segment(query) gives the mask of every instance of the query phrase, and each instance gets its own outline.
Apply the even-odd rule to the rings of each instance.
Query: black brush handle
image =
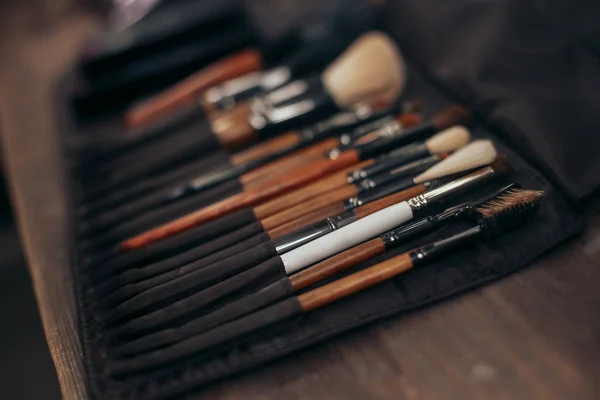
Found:
[[[147,335],[116,348],[113,355],[119,357],[131,356],[150,351],[181,341],[202,333],[267,306],[294,294],[294,290],[287,276],[279,280],[263,289],[234,301],[214,311],[197,318],[182,326],[166,329]]]
[[[302,307],[296,297],[292,297],[269,307],[235,320],[222,325],[216,328],[195,336],[171,346],[140,356],[115,362],[109,373],[115,376],[156,368],[177,360],[195,355],[215,348],[229,342],[295,316],[303,313]]]
[[[373,201],[380,199],[387,196],[400,191],[405,190],[415,185],[414,178],[411,177],[407,178],[403,178],[376,189],[364,192],[357,196],[358,204],[366,204]]]
[[[403,129],[401,133],[387,138],[373,141],[373,142],[357,146],[356,150],[359,154],[361,159],[367,159],[375,157],[398,147],[407,145],[414,142],[428,138],[437,132],[437,128],[431,123],[425,123],[409,128]]]
[[[387,171],[410,162],[430,155],[428,148],[423,144],[418,144],[405,147],[385,156],[378,157],[374,165],[364,167],[362,177],[365,178]]]

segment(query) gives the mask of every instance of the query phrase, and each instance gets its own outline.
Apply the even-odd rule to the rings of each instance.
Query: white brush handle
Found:
[[[304,245],[281,256],[287,274],[291,274],[297,271],[382,234],[413,218],[413,212],[410,206],[406,202],[402,202],[379,211],[335,231],[329,234]]]

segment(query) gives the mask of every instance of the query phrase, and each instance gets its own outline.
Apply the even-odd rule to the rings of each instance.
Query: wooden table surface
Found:
[[[561,246],[523,271],[477,290],[399,318],[392,318],[212,385],[188,398],[231,399],[518,399],[600,399],[600,209],[600,197],[585,204],[589,225],[586,235]],[[86,398],[86,389],[82,382],[81,351],[77,339],[75,310],[67,305],[73,300],[68,263],[68,242],[65,221],[63,182],[59,168],[47,167],[60,161],[60,150],[55,141],[56,129],[52,105],[52,83],[69,63],[81,37],[93,28],[93,23],[80,15],[70,13],[60,26],[48,32],[23,35],[14,47],[0,41],[0,128],[12,193],[48,340],[65,400]]]

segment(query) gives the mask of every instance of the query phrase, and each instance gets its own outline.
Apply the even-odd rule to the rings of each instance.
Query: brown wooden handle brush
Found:
[[[193,103],[203,91],[210,87],[226,81],[262,69],[262,56],[255,50],[247,49],[210,65],[193,75],[142,103],[133,107],[125,114],[125,123],[128,128],[137,128],[161,117],[180,107]]]
[[[432,136],[435,132],[464,121],[465,114],[462,110],[452,110],[436,117],[430,122],[404,130],[397,128],[399,132],[395,135],[347,150],[334,159],[326,159],[317,161],[303,168],[296,169],[250,191],[239,194],[165,224],[121,243],[121,250],[126,251],[133,250],[163,239],[172,235],[183,232],[204,223],[244,207],[257,205],[348,167],[355,165],[360,161],[370,159],[386,150],[388,151],[396,147],[408,144],[423,138]]]
[[[360,155],[356,150],[346,152],[334,160],[320,160],[305,168],[293,171],[272,182],[267,182],[263,186],[248,192],[242,193],[216,203],[132,238],[121,243],[121,250],[128,251],[136,249],[185,231],[199,225],[247,206],[253,206],[266,201],[335,172],[358,163],[360,159]]]

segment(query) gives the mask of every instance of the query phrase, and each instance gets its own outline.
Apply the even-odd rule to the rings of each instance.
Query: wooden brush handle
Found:
[[[315,161],[325,159],[324,153],[338,146],[339,141],[335,138],[329,138],[316,144],[283,157],[280,159],[253,170],[241,176],[240,180],[245,186],[251,183],[255,186],[262,180],[269,179],[287,173],[293,169],[305,166]]]
[[[307,312],[321,307],[350,295],[357,293],[370,287],[390,279],[411,269],[413,266],[409,252],[390,259],[371,267],[358,272],[336,281],[323,286],[301,295],[298,298],[304,312]]]
[[[358,219],[363,218],[374,213],[390,206],[407,200],[424,193],[426,189],[424,185],[418,185],[372,202],[354,209],[355,214]]]
[[[331,205],[335,203],[339,203],[351,197],[356,196],[358,191],[354,185],[347,185],[331,191],[330,191],[318,196],[277,213],[266,218],[261,221],[263,227],[267,232],[279,226],[327,206]]]
[[[335,275],[347,270],[352,267],[375,257],[385,251],[385,244],[380,238],[376,238],[320,262],[296,274],[292,275],[289,279],[295,291],[299,291]]]
[[[193,75],[142,103],[129,110],[125,116],[125,123],[128,128],[135,128],[146,124],[151,121],[159,118],[180,107],[193,103],[202,92],[210,87],[252,72],[260,70],[262,66],[262,56],[255,50],[247,49],[210,65]]]
[[[338,202],[322,208],[306,215],[304,215],[294,220],[282,225],[268,231],[269,236],[273,240],[277,239],[285,235],[301,230],[314,223],[320,222],[327,218],[343,213],[345,209],[343,202]]]
[[[373,161],[368,161],[356,165],[352,165],[302,188],[256,207],[255,214],[259,219],[263,219],[294,206],[300,203],[316,197],[324,193],[347,185],[347,174],[357,168],[361,168],[362,165]],[[313,166],[317,167],[321,163],[329,161],[334,162],[338,160],[324,160],[313,163],[309,168]],[[302,171],[308,168],[296,170],[297,171]]]
[[[223,200],[197,211],[184,216],[125,241],[120,246],[123,251],[128,251],[139,248],[182,232],[247,206],[252,206],[271,199],[336,171],[349,165],[355,164],[360,157],[356,151],[347,151],[335,160],[323,160],[301,170],[295,171],[289,174],[258,191],[242,193]]]
[[[166,238],[188,230],[196,226],[249,205],[255,204],[256,200],[256,194],[250,193],[240,193],[194,212],[186,215],[136,236],[121,243],[121,249],[124,251],[129,251],[143,247]]]
[[[232,150],[242,147],[259,138],[258,132],[250,123],[248,118],[251,105],[250,100],[237,105],[234,109],[224,113],[219,113],[219,116],[211,116],[211,127],[213,132],[216,136],[222,148]]]
[[[233,154],[230,158],[230,162],[234,165],[238,165],[268,156],[272,154],[289,148],[299,143],[302,137],[298,132],[289,132],[253,146],[245,150]]]

